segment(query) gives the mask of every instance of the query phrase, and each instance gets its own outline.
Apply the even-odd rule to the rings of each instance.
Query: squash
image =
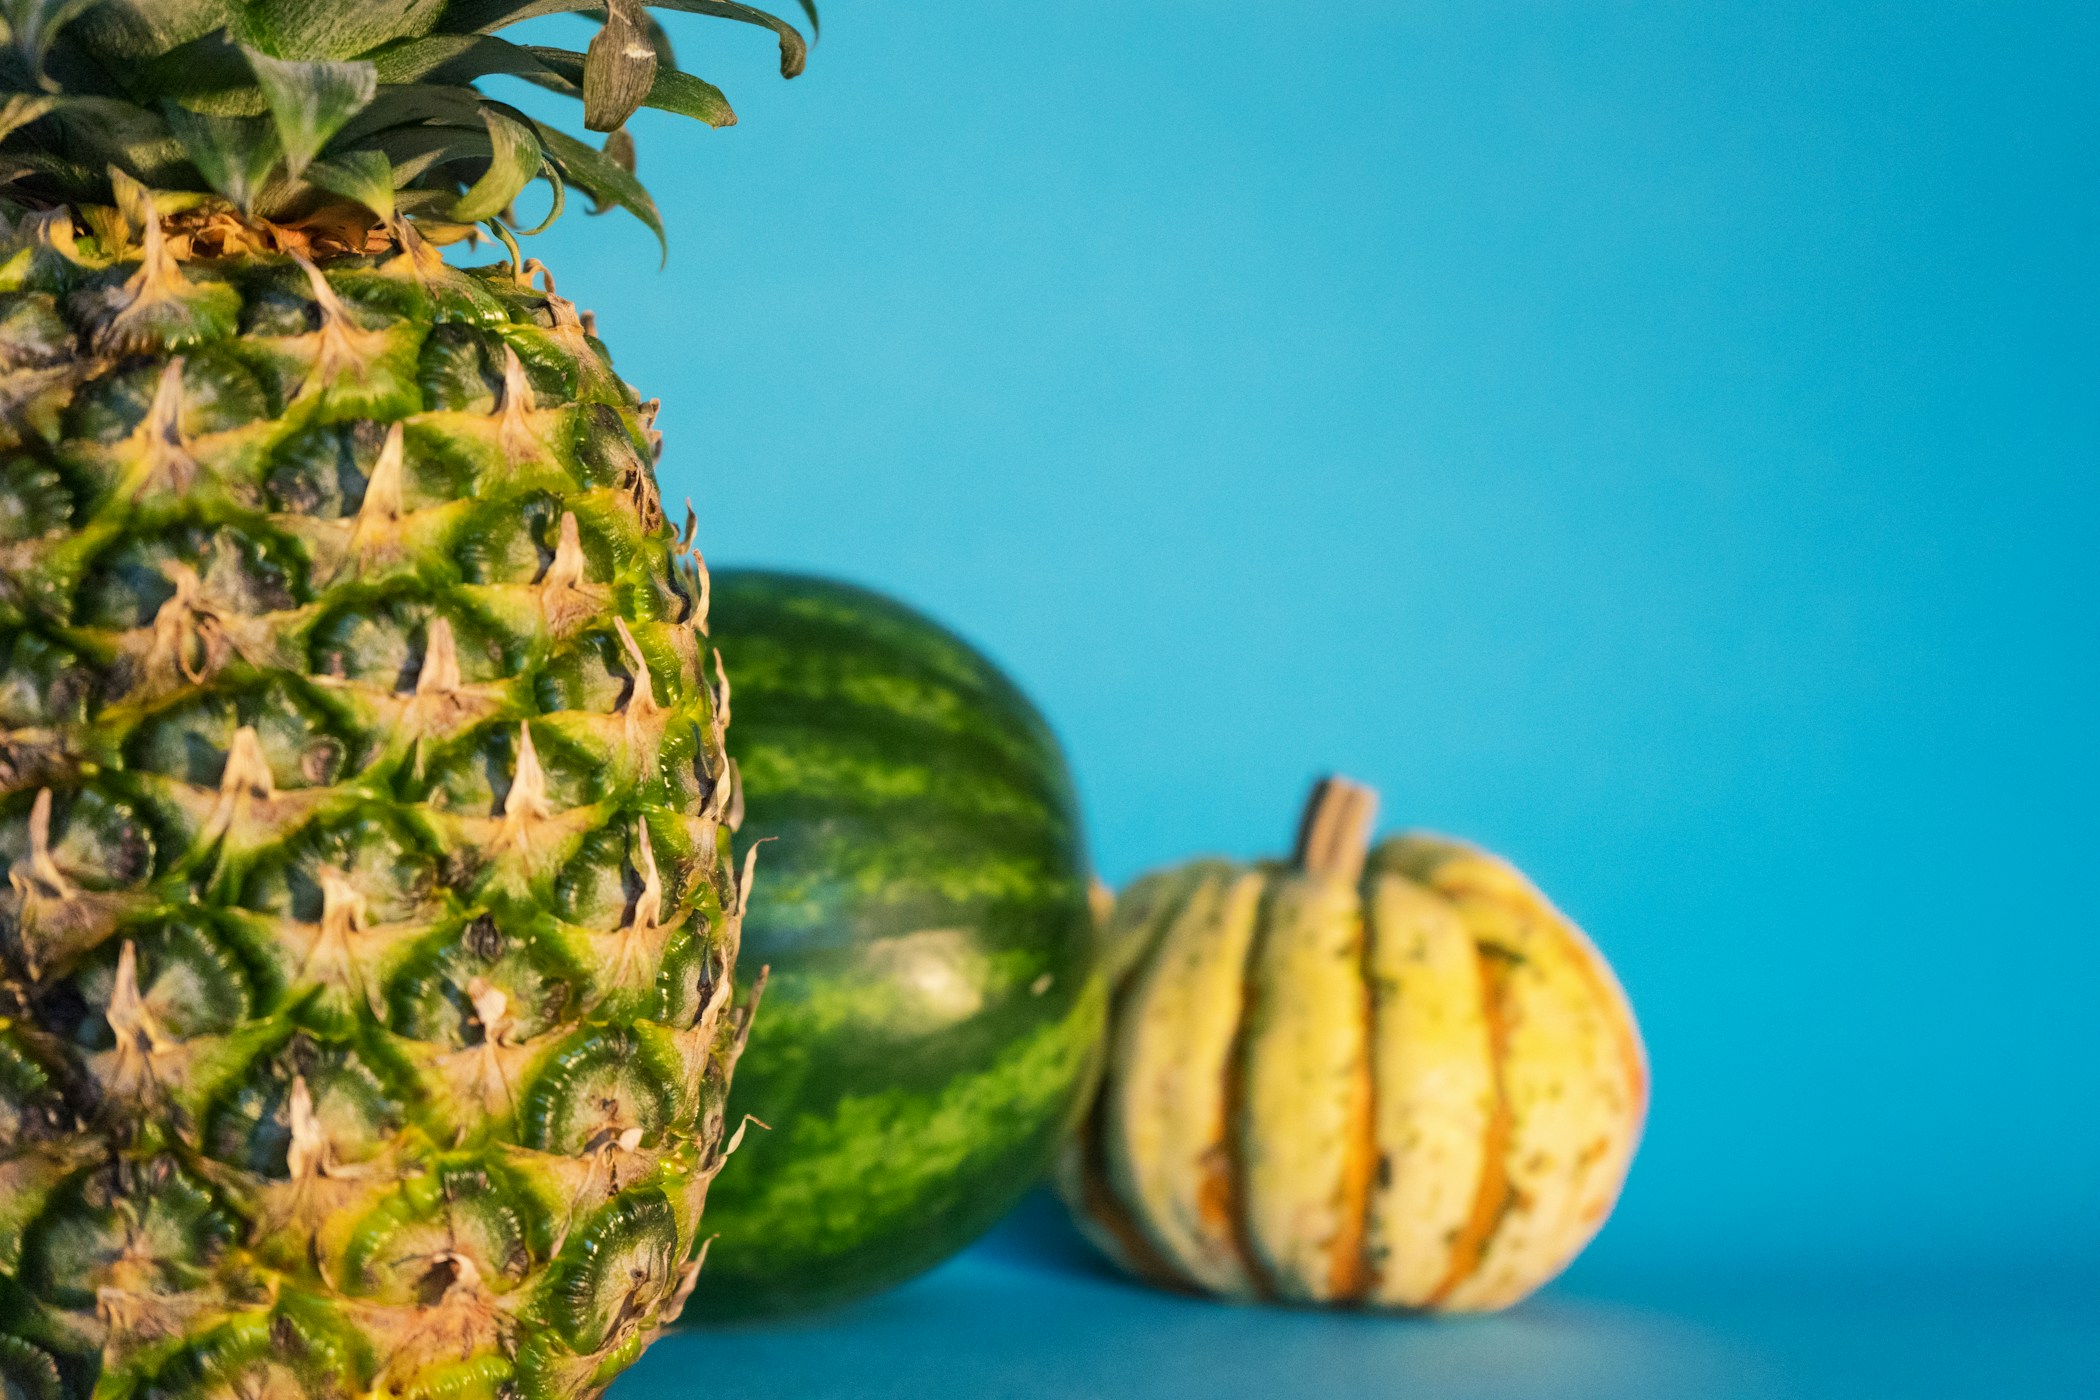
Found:
[[[1242,1299],[1448,1312],[1488,1311],[1513,1305],[1560,1272],[1598,1230],[1617,1199],[1644,1124],[1648,1082],[1645,1052],[1624,992],[1592,943],[1505,861],[1444,837],[1408,833],[1368,849],[1376,794],[1342,778],[1315,787],[1290,864],[1201,861],[1141,878],[1116,900],[1103,934],[1115,989],[1106,1072],[1087,1117],[1062,1154],[1058,1184],[1083,1231],[1129,1272],[1165,1285]]]

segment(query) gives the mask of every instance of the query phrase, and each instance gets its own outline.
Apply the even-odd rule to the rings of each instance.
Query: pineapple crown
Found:
[[[737,119],[719,88],[677,68],[664,32],[637,0],[0,0],[0,206],[10,216],[62,206],[129,206],[147,189],[162,215],[210,206],[265,228],[332,228],[337,242],[355,245],[367,234],[406,241],[408,222],[434,241],[451,241],[484,225],[514,250],[514,234],[539,232],[561,214],[566,187],[584,192],[597,211],[622,207],[664,238],[655,203],[633,173],[633,142],[623,125],[638,107],[654,107],[724,127]],[[586,128],[610,134],[602,150],[476,90],[478,79],[507,74],[582,100]],[[778,36],[782,76],[800,73],[808,46],[798,29],[765,11],[727,0],[646,0],[660,7],[760,25]],[[521,20],[575,11],[602,22],[585,52],[513,43],[494,32]],[[534,228],[518,228],[511,212],[517,197],[538,178],[549,183],[553,207]],[[814,0],[798,0],[815,34]]]

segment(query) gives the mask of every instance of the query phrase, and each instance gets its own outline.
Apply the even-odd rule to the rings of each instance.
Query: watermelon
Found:
[[[733,682],[730,750],[740,769],[745,810],[739,846],[763,841],[738,966],[771,969],[751,1040],[738,1069],[730,1111],[757,1119],[711,1189],[705,1221],[715,1237],[686,1319],[701,1321],[812,1309],[886,1287],[933,1265],[981,1234],[1039,1179],[1084,1100],[1095,1070],[1106,1005],[1088,903],[1089,868],[1072,784],[1056,741],[1032,703],[977,650],[919,612],[860,588],[781,572],[724,571],[715,575],[709,628]]]

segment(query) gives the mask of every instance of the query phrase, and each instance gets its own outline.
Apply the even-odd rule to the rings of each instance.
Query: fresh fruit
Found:
[[[456,271],[431,246],[482,221],[514,252],[511,201],[538,175],[657,220],[645,192],[614,159],[474,91],[474,78],[507,72],[583,96],[589,125],[616,128],[638,101],[727,121],[713,88],[673,69],[632,0],[615,0],[588,56],[512,45],[487,32],[560,0],[318,4],[303,0],[26,0],[6,6],[0,268],[0,1004],[0,1391],[22,1399],[592,1396],[633,1358],[691,1285],[706,1187],[723,1159],[726,1085],[745,1027],[730,986],[749,871],[730,856],[726,685],[705,641],[705,578],[658,506],[649,406],[615,375],[590,323],[528,264]]]
[[[1108,1068],[1090,1116],[1061,1159],[1059,1184],[1083,1229],[1126,1270],[1167,1285],[1244,1298],[1441,1311],[1485,1311],[1510,1306],[1556,1275],[1591,1238],[1613,1206],[1636,1146],[1648,1096],[1644,1052],[1624,993],[1591,943],[1506,862],[1445,838],[1409,833],[1366,851],[1377,799],[1369,790],[1337,778],[1315,788],[1291,865],[1203,861],[1140,879],[1116,903],[1106,933],[1116,980]]]
[[[744,921],[744,959],[771,965],[763,1007],[730,1106],[762,1120],[715,1184],[706,1219],[716,1238],[688,1320],[819,1306],[894,1283],[942,1259],[988,1228],[1042,1173],[1082,1099],[1098,1047],[1105,1000],[1093,953],[1086,858],[1072,788],[1056,742],[1031,704],[983,655],[920,613],[857,588],[793,575],[742,571],[716,574],[711,629],[736,674],[734,752],[748,809],[741,836],[764,841],[765,874]]]

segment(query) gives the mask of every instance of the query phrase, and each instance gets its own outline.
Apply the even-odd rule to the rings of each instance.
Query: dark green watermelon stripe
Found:
[[[955,683],[952,678],[871,650],[857,639],[810,637],[791,640],[746,641],[731,659],[740,670],[751,674],[754,682],[788,695],[824,694],[830,700],[864,705],[940,725],[972,729],[1006,741],[1033,742],[1047,739],[1021,697],[1007,689]]]
[[[886,742],[893,754],[914,756],[927,763],[939,759],[970,765],[986,765],[1031,787],[1054,788],[1064,776],[1054,748],[1046,748],[1032,737],[1018,738],[1010,732],[876,703],[860,690],[827,683],[837,678],[825,675],[789,675],[776,684],[773,676],[765,676],[766,684],[754,684],[744,663],[734,658],[729,662],[739,701],[765,709],[769,725]]]
[[[1058,820],[1054,812],[1044,813],[1042,804],[1063,798],[1058,789],[1015,780],[992,765],[971,765],[952,755],[901,757],[912,752],[908,746],[864,737],[843,741],[801,724],[770,730],[766,744],[744,743],[739,758],[747,786],[760,786],[778,798],[806,798],[855,809],[906,803],[921,811],[943,809],[959,817],[1035,814],[1030,825]]]
[[[936,899],[951,906],[948,918],[920,917],[927,926],[948,926],[963,917],[976,918],[1001,904],[1040,905],[1046,901],[1068,899],[1076,908],[1081,890],[1077,882],[1048,879],[1042,863],[986,860],[947,863],[944,869],[927,871],[908,848],[893,848],[879,857],[855,851],[850,870],[825,869],[821,852],[769,870],[768,877],[776,886],[770,897],[789,904],[809,885],[808,897],[822,896],[831,903],[841,896],[862,898],[877,915]],[[794,924],[782,919],[783,931],[792,932]],[[842,927],[842,935],[854,930]]]

